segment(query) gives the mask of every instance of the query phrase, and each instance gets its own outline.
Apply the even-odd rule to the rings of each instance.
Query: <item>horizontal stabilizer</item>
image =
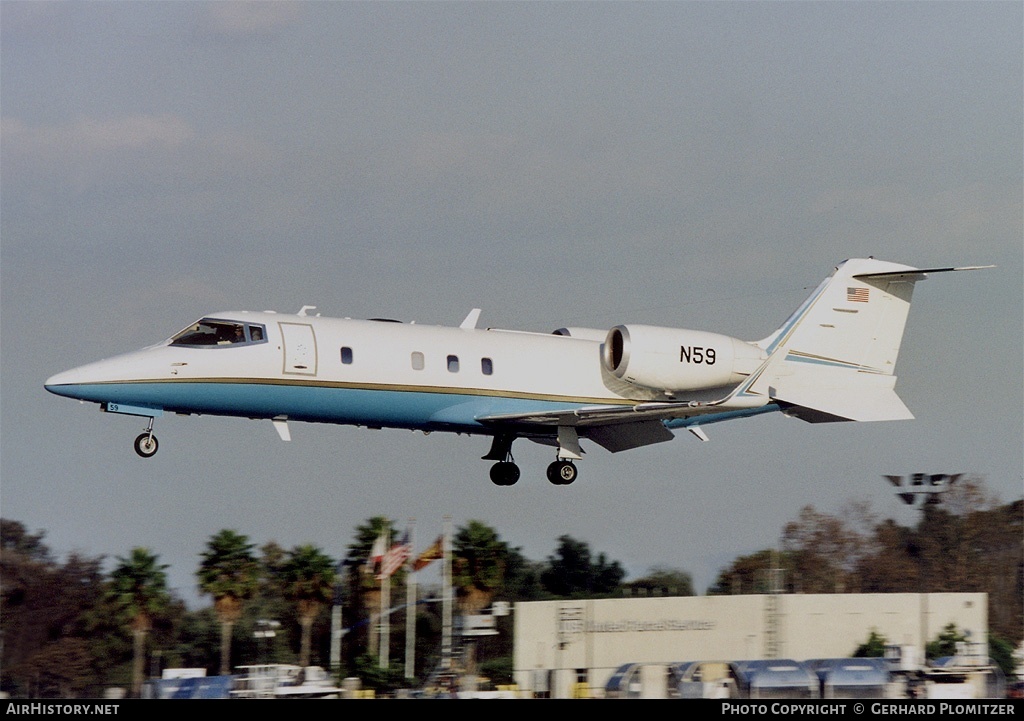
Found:
[[[895,280],[914,281],[921,280],[929,274],[948,272],[988,269],[997,267],[993,265],[985,265],[983,266],[973,266],[951,267],[920,269],[914,269],[907,271],[893,271],[881,272],[859,273],[853,275],[853,277],[863,279],[869,279],[873,278],[878,279]]]
[[[796,376],[784,379],[779,386],[771,389],[772,398],[784,406],[784,413],[812,423],[846,421],[864,422],[913,419],[913,415],[894,391],[893,386],[896,380],[894,376],[878,376],[850,373],[847,378],[830,378],[828,383],[808,382]],[[845,381],[840,385],[835,381]]]

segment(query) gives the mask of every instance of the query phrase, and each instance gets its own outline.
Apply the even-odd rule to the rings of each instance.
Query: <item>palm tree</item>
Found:
[[[458,530],[453,542],[453,584],[458,590],[463,613],[474,614],[487,607],[494,595],[502,587],[506,559],[509,552],[507,544],[499,539],[495,530],[479,521],[470,521],[468,525]]]
[[[220,675],[230,674],[230,653],[232,630],[241,615],[243,601],[252,597],[258,586],[260,575],[260,566],[253,553],[254,544],[250,543],[248,537],[226,528],[210,538],[197,574],[200,592],[213,596],[217,615],[221,624]]]
[[[118,557],[118,564],[111,574],[107,594],[109,599],[128,620],[133,636],[132,692],[135,697],[140,695],[143,674],[145,639],[152,626],[153,617],[169,604],[170,598],[167,590],[165,569],[169,566],[159,564],[157,555],[145,548],[135,547],[127,558]]]
[[[287,598],[296,603],[301,631],[300,666],[309,666],[311,651],[311,626],[324,605],[329,604],[333,598],[335,574],[335,561],[310,543],[292,549],[282,570],[284,590]]]

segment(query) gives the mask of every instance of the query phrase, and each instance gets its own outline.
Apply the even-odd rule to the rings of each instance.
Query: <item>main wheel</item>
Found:
[[[520,478],[520,468],[513,462],[507,461],[503,461],[494,464],[490,470],[490,479],[495,485],[502,486],[510,486],[515,484]]]
[[[150,433],[142,433],[135,439],[134,446],[135,450],[138,455],[144,458],[148,458],[154,455],[158,449],[158,442],[156,437]]]
[[[548,479],[552,484],[559,485],[567,485],[572,483],[576,480],[578,472],[574,464],[570,461],[559,460],[550,464],[547,469],[547,475]]]

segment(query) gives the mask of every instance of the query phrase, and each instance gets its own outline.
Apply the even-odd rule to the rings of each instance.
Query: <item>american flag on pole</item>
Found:
[[[384,555],[381,564],[380,574],[376,578],[381,579],[389,577],[396,571],[404,565],[409,558],[411,553],[411,544],[408,531],[406,531],[399,542],[388,550]]]
[[[847,302],[869,302],[869,289],[865,288],[847,287]]]

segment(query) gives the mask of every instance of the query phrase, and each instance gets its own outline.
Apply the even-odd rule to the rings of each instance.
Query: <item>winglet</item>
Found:
[[[465,329],[475,329],[481,312],[480,308],[473,308],[460,325],[460,328]]]

